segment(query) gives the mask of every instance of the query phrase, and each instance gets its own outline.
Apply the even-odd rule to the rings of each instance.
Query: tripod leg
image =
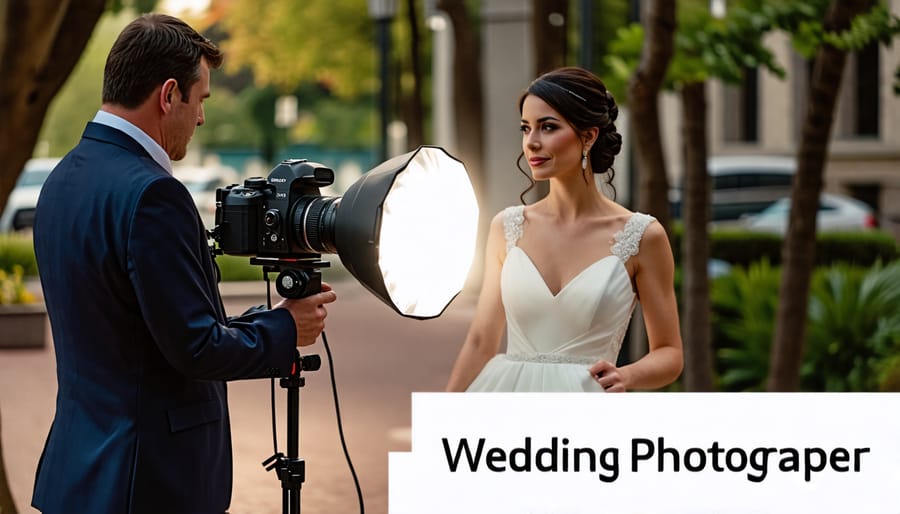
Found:
[[[287,386],[287,440],[286,473],[289,477],[287,481],[283,481],[283,514],[300,514],[300,490],[305,477],[305,463],[299,457],[299,390],[303,383],[302,378],[291,376],[298,381]],[[295,371],[299,374],[299,366]]]

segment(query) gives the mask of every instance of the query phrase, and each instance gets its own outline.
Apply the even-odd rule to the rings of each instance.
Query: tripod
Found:
[[[301,371],[317,371],[321,365],[321,358],[317,355],[300,356],[298,350],[290,375],[280,379],[280,387],[287,389],[287,455],[277,452],[262,463],[268,472],[274,469],[282,485],[282,512],[288,514],[300,514],[300,490],[305,478],[305,461],[299,457],[299,389],[305,385],[305,378],[300,375]]]
[[[305,379],[300,372],[319,370],[322,361],[318,355],[301,356],[298,349],[290,373],[279,381],[281,387],[287,390],[287,455],[277,451],[277,442],[274,454],[262,463],[267,471],[275,470],[282,487],[282,513],[287,514],[300,514],[300,490],[305,478],[305,461],[299,457],[299,389],[305,385]],[[280,295],[287,298],[303,298],[321,291],[321,274],[318,269],[329,265],[328,261],[310,260],[287,260],[260,258],[251,258],[251,264],[262,265],[267,284],[269,272],[279,272],[275,287]],[[276,438],[274,423],[274,384],[273,387],[273,438]],[[267,298],[268,307],[271,308],[271,297]]]

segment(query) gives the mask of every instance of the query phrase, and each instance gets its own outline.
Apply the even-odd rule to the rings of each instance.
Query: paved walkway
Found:
[[[332,349],[347,443],[362,486],[367,514],[387,513],[387,454],[391,451],[409,451],[409,392],[442,390],[471,318],[475,298],[470,294],[457,298],[440,318],[421,322],[400,317],[354,281],[348,278],[332,284],[340,299],[330,306],[326,332]],[[36,512],[29,506],[35,468],[52,418],[56,387],[52,342],[48,336],[48,345],[41,350],[0,350],[0,408],[2,412],[2,443],[11,489],[20,513]],[[310,514],[351,514],[359,511],[355,490],[340,447],[324,350],[321,341],[311,348],[323,355],[323,370],[307,373],[307,384],[301,392],[301,434],[300,453],[307,463],[307,478],[301,492],[302,512]],[[260,463],[273,453],[269,380],[254,380],[229,383],[229,401],[232,419],[235,472],[235,483],[231,514],[277,514],[281,512],[281,489],[275,474],[265,472]],[[265,284],[261,281],[221,285],[227,311],[232,315],[265,301]],[[284,450],[284,393],[278,388],[276,425],[279,431],[279,450]]]

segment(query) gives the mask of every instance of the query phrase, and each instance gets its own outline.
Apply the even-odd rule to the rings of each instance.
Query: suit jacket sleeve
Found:
[[[136,206],[130,226],[127,244],[129,275],[134,286],[145,322],[160,350],[171,365],[186,376],[198,379],[228,379],[276,376],[291,366],[296,350],[296,329],[290,313],[284,309],[276,309],[233,318],[226,322],[219,308],[218,289],[206,243],[193,201],[183,185],[171,176],[152,181],[146,188]]]

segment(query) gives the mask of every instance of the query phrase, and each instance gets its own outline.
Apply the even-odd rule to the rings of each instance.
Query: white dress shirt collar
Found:
[[[92,121],[101,124],[120,130],[128,135],[138,142],[149,154],[152,158],[172,175],[172,163],[167,153],[160,145],[141,129],[123,118],[108,112],[99,110]]]

